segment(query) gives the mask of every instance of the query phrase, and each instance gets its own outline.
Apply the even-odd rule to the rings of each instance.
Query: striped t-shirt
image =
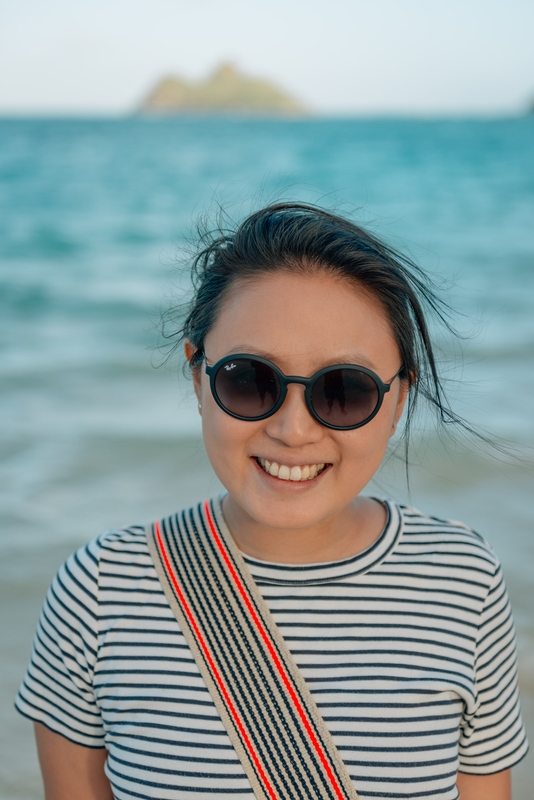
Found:
[[[456,773],[488,774],[509,768],[526,754],[527,744],[519,710],[513,624],[499,563],[486,541],[460,523],[439,520],[388,502],[388,522],[380,538],[366,551],[342,561],[308,565],[284,565],[244,558],[312,694],[362,800],[366,798],[436,798],[442,800],[457,798]],[[161,587],[148,551],[144,527],[134,527],[106,533],[70,557],[59,571],[49,591],[37,631],[31,661],[15,704],[21,713],[83,746],[108,749],[106,769],[116,799],[198,800],[209,793],[232,800],[253,798],[252,789]]]

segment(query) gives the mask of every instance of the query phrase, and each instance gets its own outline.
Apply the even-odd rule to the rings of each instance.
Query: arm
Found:
[[[45,791],[45,800],[114,800],[110,784],[104,772],[104,765],[107,755],[107,750],[81,746],[50,730],[40,723],[35,723],[34,727],[39,759]]]
[[[460,792],[460,796],[461,800],[512,800],[511,781],[511,770],[509,769],[489,775],[478,775],[459,772],[457,779],[457,786]]]

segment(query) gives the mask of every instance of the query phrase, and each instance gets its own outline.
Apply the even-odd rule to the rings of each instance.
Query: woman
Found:
[[[443,521],[361,493],[379,467],[406,406],[408,427],[417,397],[422,395],[437,408],[442,420],[460,422],[445,405],[423,311],[425,305],[436,311],[440,306],[420,271],[362,229],[326,211],[298,204],[280,204],[258,211],[232,232],[205,243],[196,260],[196,293],[180,333],[192,373],[208,456],[227,493],[220,499],[147,528],[130,528],[105,534],[71,557],[57,575],[45,604],[29,669],[16,702],[19,711],[34,720],[47,800],[124,798],[281,797],[416,798],[510,800],[510,769],[528,749],[518,704],[513,627],[498,560],[484,540],[462,524]]]

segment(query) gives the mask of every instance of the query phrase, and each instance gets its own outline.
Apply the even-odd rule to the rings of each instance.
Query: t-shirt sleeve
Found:
[[[484,604],[477,638],[475,668],[476,700],[473,713],[465,715],[460,735],[459,750],[459,768],[462,772],[474,774],[490,774],[510,768],[520,760],[529,749],[521,716],[517,680],[517,662],[515,636],[512,614],[500,566],[498,565]]]
[[[59,570],[48,592],[35,636],[30,663],[14,704],[20,713],[62,735],[77,744],[97,748],[104,748],[104,732],[101,715],[93,693],[93,677],[98,645],[98,574],[100,545],[98,539],[72,555]]]

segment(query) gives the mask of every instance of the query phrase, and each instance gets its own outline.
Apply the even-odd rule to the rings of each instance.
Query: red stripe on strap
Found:
[[[234,721],[242,736],[243,740],[260,776],[264,783],[268,793],[272,800],[278,800],[276,793],[269,782],[237,711],[228,693],[223,680],[212,657],[208,646],[204,639],[191,610],[177,580],[170,562],[161,533],[160,525],[158,521],[154,525],[158,547],[169,576],[183,609],[196,636],[205,658],[224,697]]]
[[[208,501],[204,501],[204,508],[212,534],[220,552],[251,615],[262,638],[294,703],[299,716],[305,727],[319,757],[327,773],[333,788],[339,800],[345,800],[346,796],[342,790],[329,764],[322,747],[313,730],[306,714],[296,694],[285,669],[279,658],[267,632],[258,616],[238,575],[228,555],[226,548],[219,535],[212,517]]]

